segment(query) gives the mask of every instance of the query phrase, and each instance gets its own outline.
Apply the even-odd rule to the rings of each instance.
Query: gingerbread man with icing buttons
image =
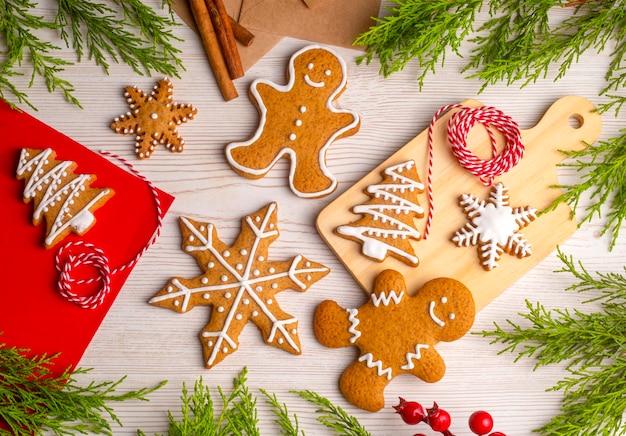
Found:
[[[450,342],[460,338],[468,332],[474,322],[475,306],[471,292],[459,281],[449,278],[437,278],[429,281],[412,296],[408,295],[404,278],[398,271],[384,270],[377,277],[369,301],[358,309],[344,309],[332,300],[323,301],[316,310],[314,318],[314,328],[317,339],[326,347],[336,348],[354,345],[360,349],[359,357],[341,375],[339,383],[341,392],[348,401],[362,409],[374,412],[384,408],[384,389],[398,374],[411,374],[427,382],[436,382],[444,376],[446,366],[442,357],[434,348],[438,341]]]
[[[360,128],[360,119],[356,112],[336,108],[333,103],[347,87],[346,64],[338,55],[329,49],[316,46],[308,46],[295,53],[289,61],[287,72],[288,84],[282,85],[259,79],[252,82],[249,93],[250,99],[259,111],[260,121],[256,133],[245,142],[233,142],[227,145],[225,151],[228,162],[235,171],[244,177],[255,179],[265,176],[280,159],[284,157],[290,159],[289,176],[290,189],[297,195],[306,198],[316,198],[330,194],[337,188],[337,182],[326,166],[326,151],[335,140],[355,134]]]

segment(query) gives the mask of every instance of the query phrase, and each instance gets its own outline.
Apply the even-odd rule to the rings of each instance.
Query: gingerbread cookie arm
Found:
[[[267,153],[267,149],[277,148],[274,144],[265,137],[271,136],[271,132],[266,132],[268,110],[264,103],[264,98],[280,98],[287,88],[279,86],[261,79],[257,79],[251,85],[249,96],[252,103],[256,106],[259,113],[259,125],[256,131],[248,140],[229,143],[225,149],[226,158],[233,169],[242,176],[253,179],[262,178],[289,149],[279,146],[277,152]]]
[[[433,383],[439,381],[444,375],[446,370],[446,366],[444,361],[440,354],[435,350],[433,344],[423,344],[417,343],[414,351],[406,353],[406,363],[400,367],[402,370],[415,376],[426,382]]]
[[[331,348],[338,348],[352,345],[357,338],[361,335],[358,329],[358,309],[344,309],[334,301],[330,300],[325,300],[319,304],[315,311],[314,320],[314,332],[319,342],[325,346]]]

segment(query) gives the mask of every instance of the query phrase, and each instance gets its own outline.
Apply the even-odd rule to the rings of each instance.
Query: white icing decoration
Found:
[[[292,191],[298,196],[304,198],[317,198],[331,193],[337,188],[337,180],[327,168],[325,156],[327,148],[338,138],[359,125],[360,118],[357,112],[345,109],[338,109],[332,104],[345,88],[347,81],[347,66],[344,60],[334,51],[326,47],[313,45],[304,48],[293,54],[288,65],[289,82],[285,85],[279,85],[265,79],[257,79],[250,85],[250,94],[254,97],[260,112],[260,119],[258,129],[251,138],[243,142],[234,142],[227,145],[225,149],[227,160],[232,167],[243,173],[259,177],[265,175],[283,156],[288,156],[294,164],[290,165],[289,184]],[[297,159],[297,154],[291,149],[287,147],[283,148],[269,164],[264,168],[257,169],[249,168],[238,163],[232,158],[232,149],[249,146],[259,139],[265,128],[267,117],[267,108],[258,91],[258,84],[262,83],[281,92],[287,92],[292,90],[296,79],[294,59],[304,52],[313,49],[321,49],[331,52],[337,59],[341,67],[342,80],[335,90],[326,101],[326,108],[333,113],[341,113],[353,115],[353,122],[346,126],[335,131],[321,148],[318,153],[320,170],[322,174],[330,180],[330,186],[322,191],[309,193],[297,191],[293,183]],[[304,114],[308,109],[303,105],[299,107],[299,111]]]
[[[401,369],[406,370],[410,370],[414,368],[414,364],[412,360],[414,359],[417,360],[421,359],[421,350],[429,348],[429,345],[425,344],[421,344],[417,343],[415,347],[415,353],[407,353],[406,355],[406,359],[407,363],[405,365],[401,366]]]
[[[406,259],[413,265],[417,265],[418,261],[417,256],[402,249],[394,244],[394,240],[398,238],[404,238],[420,239],[420,233],[415,227],[408,225],[396,217],[402,214],[413,214],[418,217],[424,214],[423,208],[418,204],[399,196],[396,192],[415,191],[420,192],[424,190],[424,184],[402,175],[404,171],[410,169],[415,165],[414,161],[410,160],[403,163],[386,168],[384,174],[391,177],[395,183],[388,183],[374,184],[367,187],[367,192],[372,194],[373,198],[381,198],[386,202],[382,204],[371,203],[357,205],[352,208],[353,213],[371,216],[374,221],[388,222],[393,225],[394,229],[385,229],[364,225],[340,225],[336,230],[339,234],[360,240],[362,244],[362,251],[364,255],[377,260],[382,261],[390,251]]]
[[[312,87],[319,88],[321,88],[325,86],[325,83],[326,82],[322,81],[317,82],[312,80],[309,76],[310,75],[304,75],[304,79],[307,84]]]
[[[347,309],[349,316],[349,320],[351,325],[347,331],[353,335],[350,338],[350,342],[353,343],[361,336],[361,332],[357,328],[360,322],[358,318],[358,309]]]
[[[384,292],[382,292],[378,295],[374,293],[371,294],[372,303],[373,303],[375,307],[378,307],[381,302],[384,306],[388,306],[392,300],[395,304],[399,304],[402,299],[404,295],[404,291],[401,291],[398,295],[394,290],[390,290],[388,295]]]
[[[276,203],[270,203],[263,217],[246,217],[246,221],[255,236],[255,240],[250,246],[250,254],[247,259],[243,271],[238,271],[228,263],[222,253],[213,246],[213,225],[209,224],[207,233],[201,233],[187,217],[181,217],[181,223],[199,240],[199,245],[186,247],[190,251],[209,251],[224,270],[228,271],[231,277],[230,283],[223,283],[211,284],[192,289],[187,288],[176,279],[171,279],[171,286],[177,288],[175,292],[156,296],[149,300],[150,304],[183,297],[183,303],[180,311],[185,313],[192,293],[199,293],[217,292],[232,293],[233,304],[228,307],[223,326],[219,331],[203,332],[203,337],[215,337],[215,344],[206,365],[211,366],[219,353],[222,342],[226,341],[231,348],[235,348],[236,344],[229,334],[230,327],[237,314],[242,312],[249,313],[242,307],[253,302],[266,318],[272,322],[272,327],[268,339],[268,343],[274,341],[277,334],[295,351],[300,351],[295,339],[289,333],[295,329],[296,318],[278,319],[272,310],[267,306],[274,301],[264,301],[267,297],[255,292],[256,287],[260,293],[262,289],[260,284],[271,281],[277,281],[288,276],[296,286],[305,288],[303,284],[296,279],[296,275],[327,272],[327,268],[310,266],[303,268],[299,265],[304,262],[302,256],[296,256],[290,265],[288,271],[277,271],[273,274],[254,276],[252,272],[255,268],[255,260],[264,261],[264,257],[257,254],[261,240],[275,238],[278,234],[278,230],[271,226],[271,220],[276,208]],[[260,315],[259,311],[255,310],[249,314],[253,318]]]
[[[434,309],[436,305],[435,301],[431,301],[429,305],[429,314],[432,320],[441,327],[445,327],[445,322],[438,318],[434,312]]]
[[[374,357],[373,357],[372,353],[367,353],[359,357],[358,361],[360,362],[365,361],[367,367],[372,368],[377,368],[377,376],[386,376],[387,379],[390,380],[392,379],[392,369],[388,367],[383,369],[383,364],[381,360],[373,361]]]
[[[111,192],[109,189],[102,189],[96,192],[94,196],[77,211],[73,211],[71,206],[76,204],[74,199],[79,198],[89,186],[91,176],[87,174],[79,174],[71,180],[65,180],[68,176],[68,169],[73,163],[69,161],[61,161],[55,166],[45,170],[44,165],[49,165],[49,159],[53,152],[49,147],[31,158],[27,149],[22,149],[16,173],[19,177],[33,168],[31,176],[26,182],[23,195],[26,200],[35,197],[38,191],[45,191],[33,213],[33,222],[38,223],[43,214],[47,213],[50,207],[54,207],[56,202],[64,202],[49,227],[45,240],[47,246],[52,245],[56,238],[69,227],[76,233],[81,235],[94,224],[95,218],[90,209],[103,198],[109,196]]]
[[[481,263],[488,271],[499,265],[497,262],[504,250],[521,258],[532,254],[530,244],[517,232],[536,218],[536,209],[527,207],[512,208],[509,204],[508,189],[499,183],[492,187],[488,201],[480,200],[470,194],[462,194],[460,203],[470,221],[466,225],[455,233],[452,240],[458,246],[467,246],[479,244]]]

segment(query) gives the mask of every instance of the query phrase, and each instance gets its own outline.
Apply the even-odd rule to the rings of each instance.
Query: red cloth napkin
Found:
[[[5,102],[0,102],[0,131],[2,135],[0,150],[0,268],[2,280],[0,286],[0,344],[31,350],[35,355],[60,353],[52,370],[58,376],[67,368],[75,368],[131,271],[132,267],[112,276],[110,292],[101,305],[94,309],[84,309],[62,297],[57,291],[58,275],[54,265],[54,258],[59,248],[69,241],[82,241],[99,247],[108,256],[110,268],[114,269],[131,261],[153,237],[157,224],[157,215],[153,192],[145,181],[130,173],[118,162],[92,151],[27,114],[10,108]],[[56,159],[77,162],[76,174],[94,174],[97,178],[90,186],[112,188],[116,194],[95,212],[96,224],[82,236],[71,234],[58,244],[47,250],[43,244],[46,222],[33,226],[33,203],[23,203],[24,181],[15,178],[21,148],[52,149],[56,152]],[[162,216],[166,212],[175,198],[158,190]],[[75,270],[82,275],[98,275],[91,266],[82,266]],[[85,288],[88,293],[99,288]]]

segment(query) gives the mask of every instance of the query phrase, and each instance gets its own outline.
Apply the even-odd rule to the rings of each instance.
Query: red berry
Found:
[[[478,435],[486,435],[492,430],[493,426],[493,418],[488,412],[484,411],[476,411],[470,416],[469,421],[469,427],[472,432]]]
[[[497,432],[493,432],[488,435],[489,436],[507,436],[504,433],[496,431]]]
[[[422,405],[419,403],[412,401],[407,401],[400,397],[398,405],[393,407],[397,413],[401,415],[402,420],[406,423],[410,425],[415,425],[421,422],[425,421],[426,413]]]
[[[427,423],[429,424],[433,431],[442,432],[442,433],[448,430],[451,424],[451,418],[448,412],[438,407],[437,403],[434,403],[433,407],[428,410]]]

